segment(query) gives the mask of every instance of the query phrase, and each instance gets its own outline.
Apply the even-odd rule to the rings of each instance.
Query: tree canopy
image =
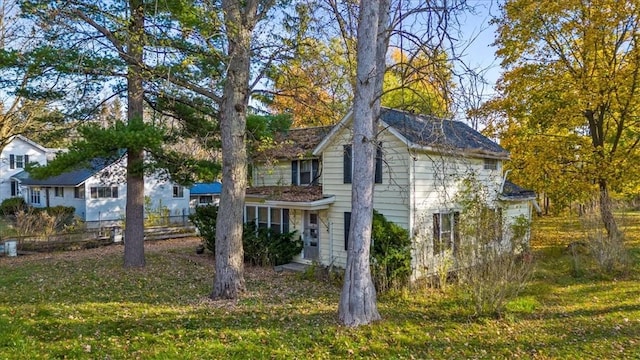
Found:
[[[514,173],[522,179],[529,177],[538,181],[548,178],[548,189],[544,181],[532,184],[536,190],[559,192],[577,184],[573,190],[582,193],[574,195],[576,199],[584,198],[593,183],[597,188],[600,207],[605,227],[611,236],[619,232],[611,213],[609,191],[622,191],[627,180],[637,173],[640,103],[638,95],[640,81],[640,4],[634,1],[598,0],[589,1],[511,0],[502,5],[502,16],[496,20],[499,30],[496,42],[503,66],[507,69],[499,83],[500,96],[489,105],[493,111],[495,124],[514,151],[515,163],[531,163],[525,157],[546,162],[543,166],[514,167]],[[516,139],[516,134],[527,134],[523,139]],[[539,142],[549,146],[530,146]],[[530,151],[540,151],[536,156]]]

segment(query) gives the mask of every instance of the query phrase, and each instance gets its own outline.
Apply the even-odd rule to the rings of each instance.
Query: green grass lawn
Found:
[[[445,292],[424,288],[399,294],[381,296],[378,302],[383,321],[356,329],[342,327],[336,322],[340,287],[330,283],[308,280],[299,274],[277,273],[270,269],[246,268],[247,291],[240,301],[209,302],[207,295],[211,290],[214,266],[210,255],[194,255],[195,240],[171,241],[147,245],[147,268],[127,271],[122,269],[122,246],[114,246],[77,252],[0,258],[0,359],[68,358],[73,359],[226,359],[280,358],[287,359],[362,358],[400,359],[443,358],[447,359],[486,358],[576,358],[585,359],[640,358],[640,273],[638,243],[634,243],[635,270],[621,278],[598,276],[587,259],[582,260],[583,277],[572,277],[572,258],[563,250],[567,243],[580,237],[580,229],[567,219],[537,219],[533,234],[537,263],[536,274],[524,293],[509,303],[507,313],[500,319],[473,316],[473,308],[462,290],[452,286]]]

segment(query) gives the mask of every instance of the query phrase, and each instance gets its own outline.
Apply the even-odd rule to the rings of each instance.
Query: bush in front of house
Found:
[[[207,205],[205,206],[199,206],[195,208],[195,212],[189,215],[189,219],[198,230],[203,241],[205,248],[215,254],[215,243],[216,223],[218,210],[218,206],[214,205]]]
[[[17,212],[18,212],[27,208],[26,201],[21,197],[11,197],[13,198],[8,198],[2,201],[0,205],[0,214],[4,216],[15,216]]]
[[[257,228],[255,223],[246,223],[244,227],[243,240],[244,260],[251,265],[264,266],[275,266],[289,263],[296,255],[300,254],[303,248],[303,243],[300,237],[296,237],[297,231],[282,233],[278,232],[270,228]]]
[[[373,246],[371,252],[371,267],[372,277],[377,290],[381,292],[393,289],[400,289],[408,285],[411,272],[411,254],[410,250],[411,243],[408,231],[396,224],[389,221],[381,214],[374,210],[372,229],[372,236]]]
[[[253,265],[263,266],[278,265],[284,264],[289,262],[297,255],[301,253],[303,246],[302,240],[296,236],[297,232],[279,233],[271,229],[259,228],[253,223],[245,223],[243,231],[243,243],[244,257],[245,261]],[[195,212],[188,217],[198,229],[202,238],[204,247],[215,254],[215,237],[218,206],[212,205],[196,207]]]
[[[56,219],[55,223],[56,225],[56,231],[60,231],[66,226],[73,225],[75,218],[75,208],[72,206],[63,206],[59,205],[59,206],[44,208],[40,210],[45,212],[49,215]]]

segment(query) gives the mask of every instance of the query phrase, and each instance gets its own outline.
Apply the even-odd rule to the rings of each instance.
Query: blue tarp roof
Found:
[[[221,192],[222,184],[218,181],[210,183],[197,183],[193,185],[190,189],[190,195],[199,195],[220,194]]]

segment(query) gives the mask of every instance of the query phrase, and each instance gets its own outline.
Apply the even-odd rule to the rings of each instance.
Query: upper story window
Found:
[[[348,144],[343,146],[343,183],[348,184],[352,182],[353,161],[352,150],[352,145]],[[383,164],[382,143],[380,142],[376,148],[374,182],[381,185],[383,176],[382,174]]]
[[[291,164],[291,185],[317,185],[319,177],[319,159],[308,159],[306,160],[293,160]]]
[[[484,169],[487,170],[498,170],[498,161],[497,159],[493,159],[485,158],[484,161]]]
[[[91,187],[90,190],[91,194],[91,198],[117,198],[118,196],[118,187],[113,186],[115,187]]]
[[[9,159],[10,165],[10,169],[21,169],[25,167],[29,162],[29,156],[27,155],[22,155],[10,154]]]
[[[174,185],[173,188],[173,197],[176,198],[183,198],[184,196],[184,187],[179,185]]]

